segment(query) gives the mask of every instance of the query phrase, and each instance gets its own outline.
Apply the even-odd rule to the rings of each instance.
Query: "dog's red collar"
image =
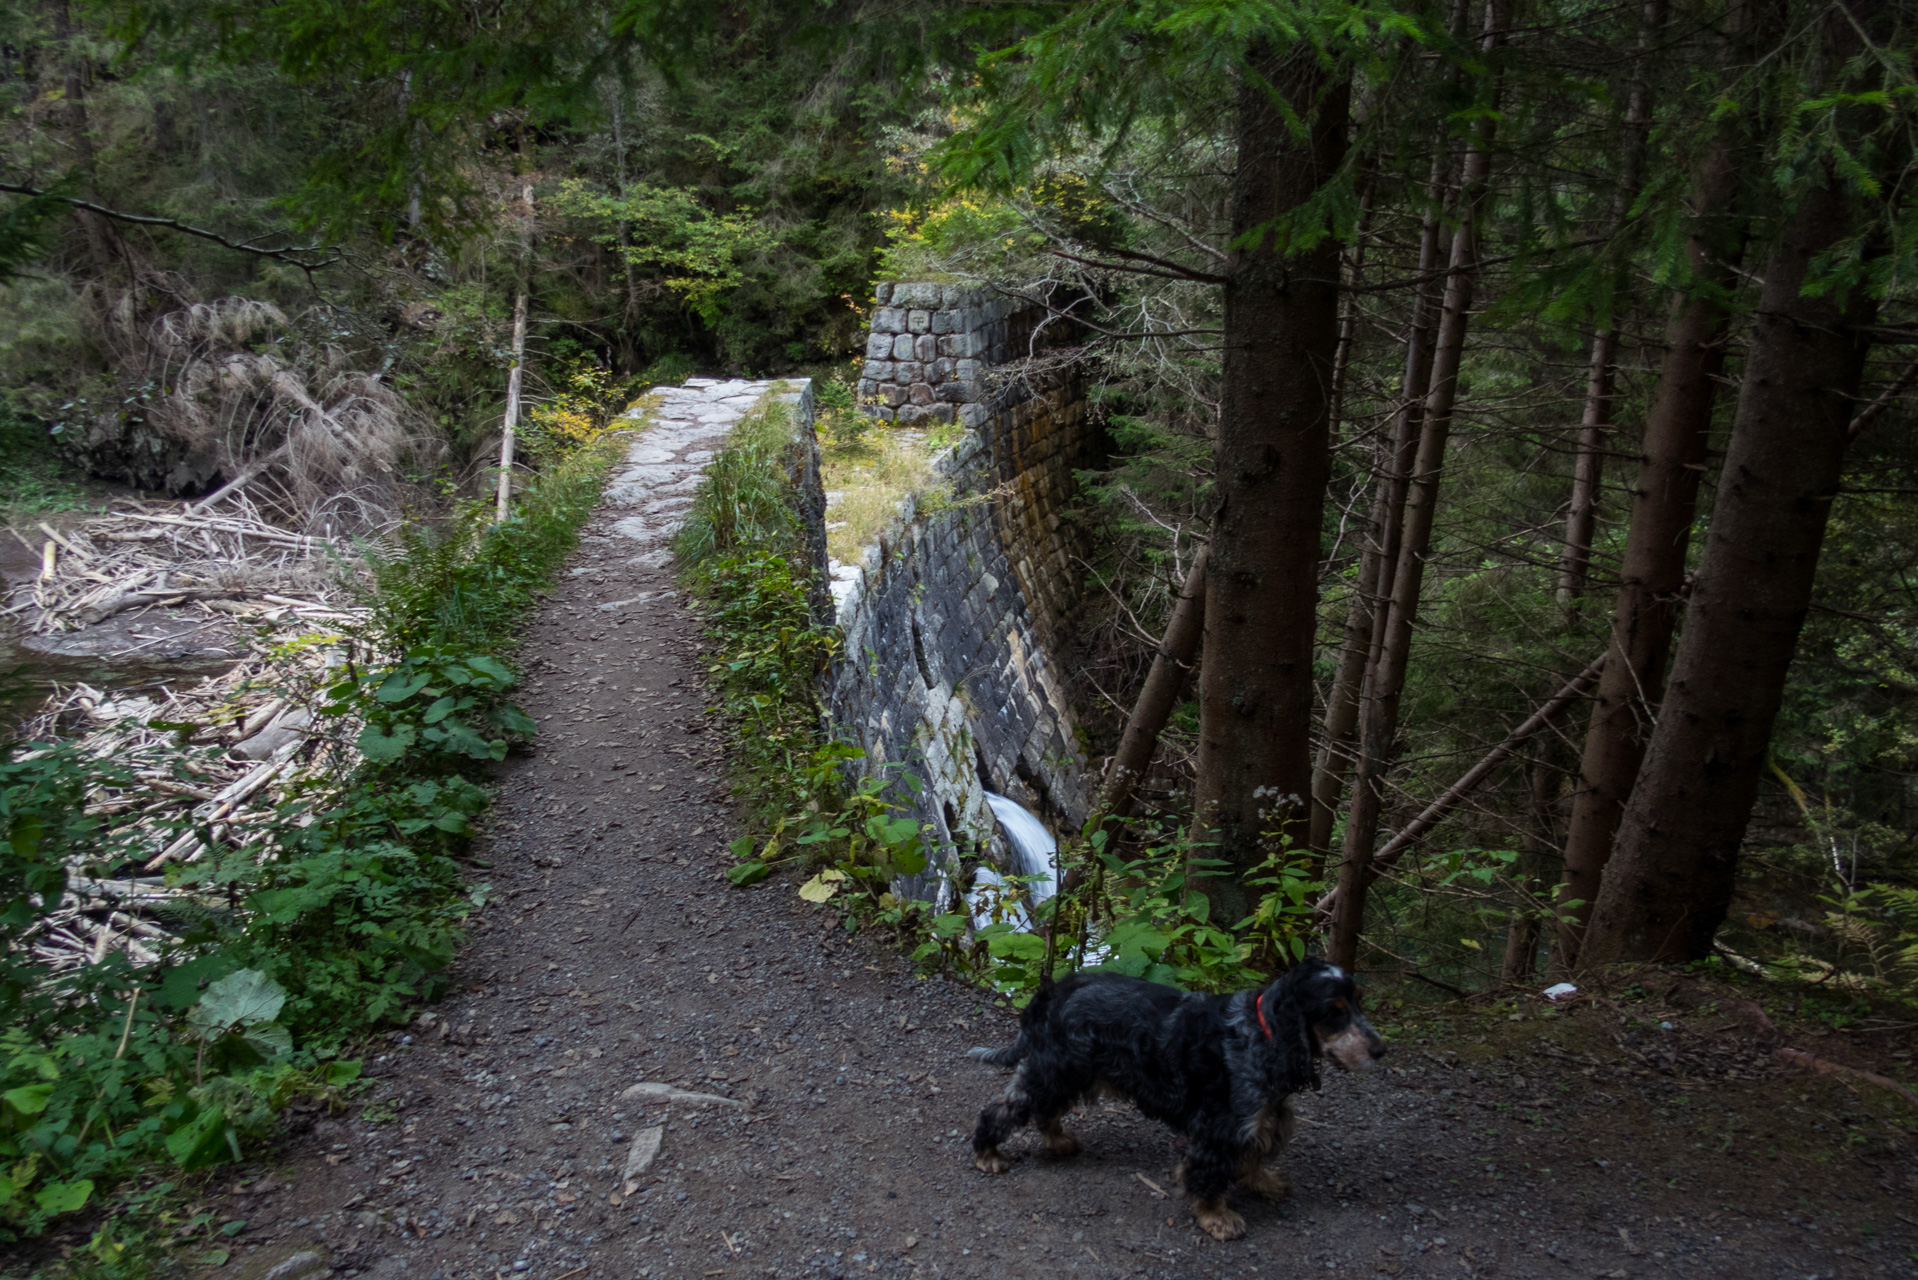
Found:
[[[1267,1039],[1271,1041],[1273,1037],[1264,1017],[1262,1008],[1263,992],[1260,992],[1255,1001],[1255,1010],[1259,1024]]]

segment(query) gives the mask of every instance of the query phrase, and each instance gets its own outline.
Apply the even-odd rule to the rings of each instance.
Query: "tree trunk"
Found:
[[[1648,417],[1614,610],[1609,662],[1599,681],[1567,827],[1552,972],[1561,978],[1574,971],[1585,923],[1590,917],[1620,818],[1641,766],[1646,734],[1662,693],[1713,414],[1715,389],[1721,375],[1729,313],[1724,301],[1735,287],[1749,216],[1740,208],[1741,158],[1750,154],[1734,126],[1722,131],[1701,166],[1687,250],[1694,287],[1674,300],[1667,328],[1665,355]]]
[[[1352,805],[1347,825],[1328,958],[1340,967],[1355,967],[1371,861],[1384,802],[1383,777],[1398,728],[1398,714],[1435,513],[1460,365],[1476,285],[1477,230],[1491,167],[1492,117],[1486,117],[1464,160],[1458,226],[1454,235],[1439,328],[1435,342],[1417,454],[1407,495],[1404,526],[1386,609],[1383,642],[1366,692]],[[1482,47],[1489,53],[1503,40],[1503,0],[1486,0]]]
[[[1407,324],[1401,390],[1390,436],[1380,444],[1369,540],[1362,554],[1359,577],[1348,605],[1339,661],[1327,698],[1321,743],[1314,770],[1308,844],[1313,856],[1313,878],[1318,878],[1331,851],[1332,834],[1351,762],[1367,677],[1376,667],[1388,611],[1381,605],[1389,596],[1401,538],[1407,491],[1429,385],[1433,302],[1438,290],[1434,281],[1443,247],[1443,219],[1448,201],[1449,130],[1443,125],[1435,132],[1410,315]],[[1463,30],[1468,0],[1453,0],[1448,30],[1456,38]],[[1353,297],[1351,315],[1357,315],[1357,297]],[[1451,79],[1457,84],[1459,73],[1455,65]]]
[[[1557,601],[1571,621],[1587,588],[1606,438],[1611,424],[1614,395],[1614,367],[1619,337],[1616,319],[1608,318],[1594,334],[1589,362],[1585,398],[1575,456],[1573,478],[1557,583]],[[1610,235],[1618,235],[1642,186],[1642,171],[1650,124],[1650,80],[1648,63],[1666,18],[1667,0],[1646,0],[1632,84],[1626,105],[1624,158],[1610,213]],[[1629,274],[1620,269],[1608,307],[1615,318],[1629,287]]]
[[[1271,225],[1309,199],[1337,171],[1346,150],[1350,84],[1342,70],[1323,66],[1307,47],[1282,54],[1263,42],[1251,48],[1239,98],[1239,151],[1232,201],[1233,252],[1224,289],[1223,378],[1201,676],[1201,721],[1192,833],[1195,843],[1213,842],[1228,871],[1193,884],[1212,903],[1214,918],[1237,920],[1245,911],[1242,877],[1258,867],[1280,834],[1304,843],[1305,796],[1310,792],[1314,649],[1322,516],[1330,467],[1329,395],[1338,331],[1338,243],[1328,236],[1311,249],[1289,254]],[[1272,95],[1280,95],[1306,122],[1307,136],[1295,139]]]
[[[616,224],[616,255],[621,262],[626,288],[626,296],[619,337],[622,370],[627,373],[637,372],[639,350],[632,331],[641,314],[639,287],[634,262],[629,251],[632,246],[631,223],[622,217]],[[627,153],[623,125],[624,114],[623,105],[629,87],[623,77],[614,89],[611,117],[615,149],[617,182],[620,196],[623,202],[628,191]]]
[[[1612,415],[1614,370],[1619,334],[1616,324],[1609,324],[1594,335],[1588,367],[1585,399],[1576,448],[1572,484],[1556,587],[1558,603],[1570,621],[1576,617],[1578,603],[1586,590],[1602,475],[1603,453]]]
[[[511,478],[515,460],[516,432],[520,408],[526,332],[532,231],[533,185],[528,181],[523,187],[522,199],[526,218],[526,249],[522,256],[519,287],[515,303],[511,358],[503,423],[496,504],[496,521],[505,521],[510,513]]]
[[[1581,955],[1583,966],[1619,959],[1687,961],[1705,956],[1730,904],[1742,842],[1797,639],[1810,603],[1816,565],[1839,476],[1869,341],[1858,332],[1875,317],[1875,305],[1860,287],[1844,300],[1803,295],[1812,259],[1845,239],[1853,228],[1846,197],[1821,186],[1803,194],[1767,266],[1704,557],[1691,590],[1682,638],[1640,778],[1627,805]]]
[[[1202,638],[1209,548],[1201,547],[1188,573],[1159,649],[1129,717],[1118,748],[1109,765],[1102,794],[1094,810],[1106,818],[1117,819],[1130,815],[1136,788],[1149,766],[1158,739],[1186,684]]]
[[[69,137],[82,192],[97,204],[102,202],[97,180],[96,157],[86,99],[86,62],[77,45],[69,0],[53,0],[50,13],[55,41],[59,45],[63,71],[61,92]],[[108,219],[87,210],[75,210],[75,216],[85,236],[95,270],[102,275],[110,272],[116,261],[127,259],[131,275],[136,275],[119,234]]]
[[[1445,139],[1437,140],[1428,191],[1428,207],[1421,231],[1418,273],[1406,335],[1406,353],[1399,405],[1390,439],[1381,444],[1370,538],[1362,555],[1359,578],[1348,605],[1339,665],[1327,698],[1321,745],[1314,771],[1308,846],[1319,859],[1327,855],[1357,726],[1365,673],[1373,665],[1380,632],[1379,602],[1388,597],[1400,539],[1406,495],[1429,380],[1432,286],[1423,280],[1437,271],[1444,195]]]
[[[1548,875],[1546,860],[1557,845],[1553,816],[1561,785],[1561,772],[1551,765],[1549,742],[1533,762],[1530,777],[1531,818],[1522,841],[1517,871],[1535,883],[1543,883]],[[1537,951],[1543,925],[1537,910],[1515,909],[1508,927],[1507,943],[1501,969],[1501,984],[1515,987],[1530,982],[1536,970]]]

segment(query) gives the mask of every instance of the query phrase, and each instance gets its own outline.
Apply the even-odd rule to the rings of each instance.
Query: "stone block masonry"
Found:
[[[1053,639],[1082,594],[1082,533],[1074,514],[1076,469],[1095,460],[1102,434],[1088,408],[1081,371],[1055,360],[1044,374],[1005,376],[993,368],[1026,355],[1043,313],[987,289],[909,283],[879,286],[859,395],[871,414],[894,427],[964,431],[934,465],[949,491],[908,503],[896,524],[851,565],[831,563],[832,618],[844,631],[844,653],[824,678],[823,701],[834,732],[866,749],[866,770],[897,763],[922,781],[918,795],[900,793],[958,861],[989,855],[996,827],[982,796],[989,789],[1017,800],[1063,834],[1086,818],[1092,790],[1064,683],[1053,661]],[[900,888],[948,906],[953,865]]]
[[[933,465],[945,483],[935,497],[909,502],[894,525],[853,566],[828,561],[826,551],[827,502],[822,489],[810,383],[698,379],[648,398],[649,431],[635,438],[606,492],[610,532],[643,567],[660,568],[711,459],[743,416],[768,398],[791,405],[797,441],[793,472],[819,590],[814,610],[844,633],[842,655],[820,681],[827,731],[866,749],[865,770],[896,762],[923,781],[918,794],[898,793],[949,854],[949,863],[900,888],[948,906],[959,861],[992,855],[995,824],[983,798],[987,789],[1011,796],[1062,832],[1083,823],[1091,794],[1065,689],[1053,662],[1049,637],[1080,596],[1080,528],[1072,515],[1074,469],[1094,456],[1098,434],[1074,370],[990,386],[983,369],[973,387],[983,399],[954,402],[969,426]],[[1034,318],[981,302],[952,312],[925,307],[927,331],[965,321],[986,350],[1004,354],[979,331],[1030,333]],[[613,626],[660,593],[592,601]],[[943,297],[942,286],[893,286],[893,297]]]

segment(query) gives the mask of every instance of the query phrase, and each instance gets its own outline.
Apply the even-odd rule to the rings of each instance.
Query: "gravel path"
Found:
[[[212,1204],[249,1224],[227,1276],[347,1274],[413,1280],[598,1277],[1448,1276],[1691,1277],[1916,1275],[1911,1150],[1853,1142],[1842,1110],[1865,1107],[1838,1084],[1788,1079],[1723,1054],[1716,1079],[1683,1080],[1623,1048],[1591,1053],[1556,1048],[1574,1021],[1520,1026],[1488,1039],[1483,1026],[1396,1045],[1384,1071],[1327,1079],[1324,1093],[1301,1100],[1302,1137],[1280,1162],[1296,1189],[1284,1204],[1247,1204],[1248,1239],[1221,1245],[1200,1234],[1169,1186],[1174,1140],[1126,1110],[1105,1106],[1071,1123],[1087,1150],[1069,1162],[1043,1157],[1029,1134],[1013,1141],[1014,1171],[993,1179],[972,1170],[965,1136],[1002,1075],[963,1058],[967,1046],[1009,1039],[1011,1018],[960,983],[915,977],[894,949],[846,933],[778,878],[741,892],[718,878],[737,825],[724,788],[723,739],[707,717],[696,658],[698,632],[665,562],[663,538],[735,407],[758,388],[724,383],[674,400],[666,423],[638,440],[563,580],[530,628],[524,704],[542,725],[536,752],[507,762],[489,835],[479,843],[497,893],[453,973],[454,991],[420,1027],[367,1059],[376,1083],[354,1116],[315,1123],[274,1165],[239,1169]],[[657,1128],[661,1150],[628,1193],[622,1174],[635,1140]],[[737,1102],[708,1106],[625,1092],[644,1081]]]

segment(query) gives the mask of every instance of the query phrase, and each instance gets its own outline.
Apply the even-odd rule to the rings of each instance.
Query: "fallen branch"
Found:
[[[749,1104],[743,1100],[716,1095],[686,1091],[664,1083],[643,1082],[629,1087],[618,1096],[623,1101],[627,1101],[650,1098],[662,1101],[698,1105],[721,1105],[738,1109],[746,1109]]]
[[[1136,784],[1145,775],[1158,739],[1188,679],[1202,637],[1209,547],[1201,547],[1188,573],[1144,685],[1125,727],[1120,744],[1108,766],[1103,795],[1096,809],[1106,817],[1122,819],[1130,814]]]
[[[286,446],[282,445],[263,457],[257,459],[237,476],[209,495],[185,506],[183,513],[190,516],[204,512],[224,499],[240,490],[277,462],[286,451]]]
[[[1423,836],[1457,808],[1498,766],[1515,753],[1517,749],[1580,699],[1602,671],[1606,658],[1602,654],[1509,734],[1484,757],[1408,823],[1374,856],[1368,869],[1368,880],[1375,879],[1382,869],[1399,858]],[[1339,894],[1336,886],[1319,900],[1316,911],[1328,915]]]
[[[1859,1080],[1897,1093],[1914,1106],[1918,1108],[1918,1095],[1902,1084],[1885,1076],[1836,1063],[1815,1056],[1805,1051],[1783,1046],[1775,1051],[1775,1056],[1783,1062],[1808,1069],[1819,1075],[1836,1075]]]
[[[1918,378],[1918,359],[1914,359],[1875,400],[1856,415],[1847,427],[1847,442],[1853,442],[1904,393]]]

